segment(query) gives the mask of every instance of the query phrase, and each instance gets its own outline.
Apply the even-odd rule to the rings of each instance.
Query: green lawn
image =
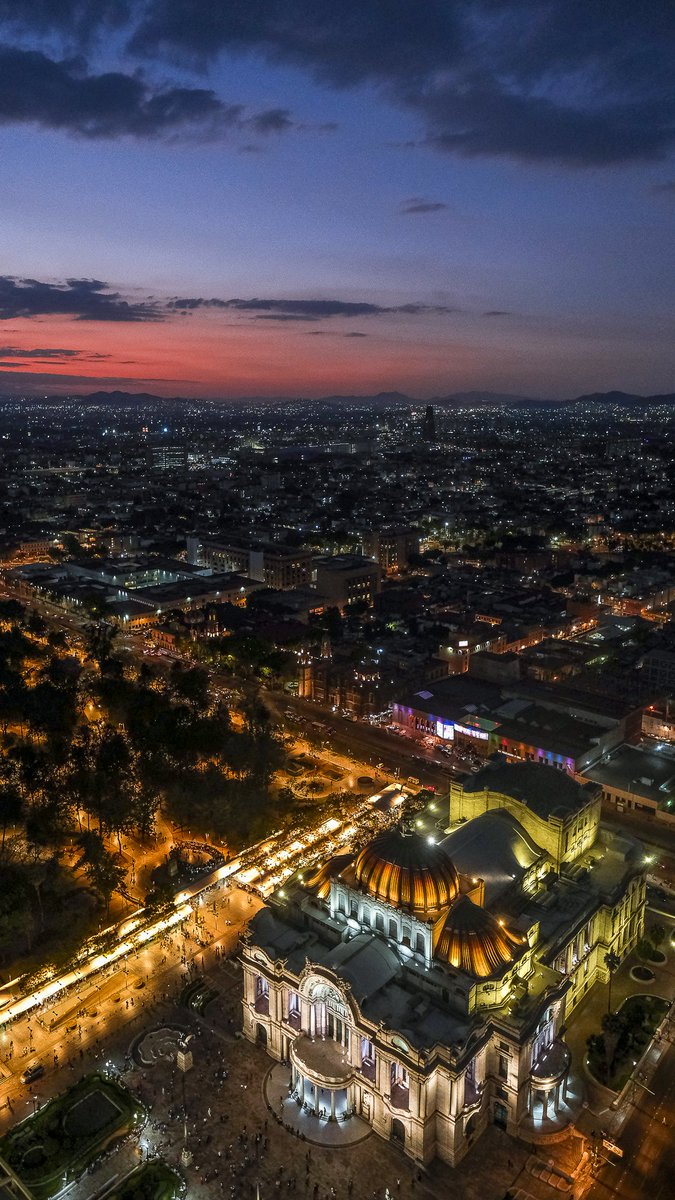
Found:
[[[70,1179],[78,1177],[84,1170],[111,1141],[123,1136],[130,1130],[142,1110],[130,1094],[119,1084],[94,1074],[85,1078],[16,1126],[0,1142],[0,1153],[39,1200],[46,1200],[62,1188],[66,1172]]]
[[[161,1162],[150,1162],[138,1168],[129,1175],[110,1196],[108,1200],[174,1200],[178,1196],[181,1185],[181,1178]]]

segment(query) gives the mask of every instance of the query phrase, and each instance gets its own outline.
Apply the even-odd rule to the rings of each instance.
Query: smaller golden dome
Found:
[[[435,950],[435,957],[478,978],[488,977],[515,960],[525,942],[524,938],[512,932],[489,912],[473,903],[468,897],[463,896],[454,904],[443,923]]]
[[[315,893],[318,898],[324,900],[328,898],[330,891],[330,881],[344,869],[353,859],[353,854],[346,853],[330,858],[317,868],[306,882],[306,887]]]
[[[442,848],[416,833],[393,827],[378,836],[361,851],[355,862],[355,874],[358,885],[375,898],[398,908],[404,908],[420,914],[432,913],[448,906],[459,894],[459,879],[454,865]]]

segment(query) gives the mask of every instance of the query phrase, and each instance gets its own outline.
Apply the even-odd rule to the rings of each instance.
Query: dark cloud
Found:
[[[253,319],[282,321],[303,320],[317,320],[346,317],[354,318],[395,314],[417,315],[436,314],[447,314],[458,310],[446,306],[426,305],[416,303],[387,307],[364,302],[348,302],[339,300],[295,299],[260,299],[176,298],[168,302],[167,309],[185,313],[200,308],[212,308],[233,310],[253,315]]]
[[[345,333],[339,333],[338,336],[346,338],[365,338],[369,336],[368,334],[357,331],[352,331]],[[307,330],[307,336],[335,336],[335,331],[321,330]]]
[[[416,111],[427,125],[427,142],[442,151],[469,156],[507,156],[522,160],[592,166],[662,158],[675,138],[672,68],[675,7],[660,0],[613,0],[612,4],[596,4],[583,0],[469,0],[453,6],[446,0],[341,0],[232,0],[205,6],[202,0],[148,0],[129,43],[138,54],[203,66],[221,52],[258,53],[270,60],[301,66],[321,82],[340,87],[375,84],[394,102]]]
[[[126,0],[0,0],[0,23],[6,26],[14,33],[22,34],[36,32],[42,35],[46,33],[60,33],[80,45],[88,43],[93,33],[106,27],[113,28],[127,25],[130,18],[130,3]]]
[[[78,320],[126,322],[163,321],[174,315],[187,316],[198,310],[214,310],[243,314],[253,320],[285,322],[329,320],[335,318],[361,318],[400,314],[414,316],[450,314],[459,310],[443,305],[428,305],[415,302],[392,306],[384,306],[366,302],[317,299],[249,298],[216,298],[175,297],[167,300],[151,296],[138,300],[128,299],[101,280],[73,279],[53,283],[0,275],[0,320],[58,315],[71,316]],[[56,350],[16,350],[17,357],[60,355],[76,357],[79,351]],[[367,336],[357,330],[344,336]],[[9,355],[11,349],[5,348],[2,354]]]
[[[417,113],[426,129],[425,143],[445,152],[469,156],[506,156],[520,160],[590,166],[660,160],[675,140],[675,96],[672,85],[675,6],[659,0],[612,0],[611,5],[578,0],[424,0],[281,0],[21,0],[0,0],[0,23],[13,34],[60,37],[66,51],[105,42],[106,48],[125,38],[128,55],[202,69],[222,54],[251,54],[304,69],[318,81],[337,88],[373,85],[391,102]],[[0,91],[11,93],[5,120],[33,120],[92,136],[156,136],[195,127],[237,123],[242,113],[207,90],[184,88],[154,90],[134,75],[87,76],[71,63],[24,55],[25,83],[15,77],[8,88],[0,73]],[[283,107],[242,119],[270,133],[313,126],[295,124]]]
[[[508,310],[488,310],[483,312],[483,317],[499,317],[511,315]]]
[[[0,370],[0,382],[9,389],[20,388],[23,395],[33,387],[43,393],[48,389],[52,392],[74,392],[95,384],[96,388],[113,387],[128,390],[131,382],[135,390],[146,390],[149,385],[159,384],[164,387],[175,384],[183,388],[192,384],[199,385],[200,381],[183,378],[157,377],[139,375],[131,376],[96,374],[69,374],[62,372],[57,373],[48,371],[28,373],[14,369],[10,363],[7,370]]]
[[[69,279],[62,283],[49,283],[28,279],[19,279],[9,276],[0,276],[0,320],[36,317],[46,315],[61,315],[72,316],[79,320],[90,320],[124,322],[137,322],[159,320],[163,317],[161,306],[155,300],[128,301],[118,293],[110,290],[106,283],[89,279]]]
[[[283,133],[295,126],[287,109],[275,108],[260,113],[250,119],[247,124],[258,134]]]
[[[427,118],[430,130],[428,142],[436,148],[468,157],[505,156],[524,161],[554,161],[575,166],[607,166],[631,160],[656,160],[664,157],[673,139],[673,131],[669,128],[662,100],[641,104],[613,104],[605,108],[584,110],[566,103],[539,96],[514,95],[493,86],[477,86],[459,94],[453,87],[445,87],[414,102]]]
[[[9,357],[14,358],[69,358],[80,356],[80,351],[71,349],[55,348],[44,348],[22,349],[9,346],[0,347],[0,357],[5,358]]]
[[[28,349],[9,346],[0,347],[0,366],[14,368],[20,367],[24,361],[32,367],[36,365],[54,365],[70,363],[75,360],[79,362],[95,362],[111,358],[110,354],[87,352],[69,348],[32,348]]]
[[[447,203],[436,201],[429,201],[419,197],[413,197],[401,203],[399,211],[404,215],[411,215],[435,213],[447,209]]]
[[[330,134],[336,132],[339,127],[338,123],[333,121],[317,123],[303,122],[296,124],[295,128],[302,132],[306,132],[324,134]]]
[[[121,73],[89,74],[81,58],[58,62],[39,52],[0,46],[0,123],[33,123],[90,138],[112,138],[124,135],[153,138],[198,131],[203,135],[214,136],[239,123],[243,115],[242,106],[223,104],[211,90],[178,87],[155,91],[138,77]]]
[[[142,18],[131,39],[131,49],[140,53],[204,65],[225,49],[240,52],[256,49],[272,60],[288,62],[308,68],[321,80],[341,87],[366,82],[387,82],[393,78],[413,79],[447,67],[449,51],[460,43],[461,33],[454,13],[446,0],[427,0],[422,6],[415,0],[341,0],[340,5],[331,0],[230,0],[226,3],[205,4],[202,0],[148,0]]]
[[[657,195],[662,195],[675,196],[675,180],[672,180],[653,185],[651,189],[652,194]]]

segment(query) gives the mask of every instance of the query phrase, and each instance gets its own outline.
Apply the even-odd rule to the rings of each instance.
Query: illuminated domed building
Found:
[[[553,1128],[563,1106],[570,1058],[563,1036],[571,1011],[596,980],[608,978],[604,957],[610,948],[622,958],[643,933],[645,894],[641,846],[600,830],[598,793],[544,767],[527,764],[505,768],[489,766],[451,793],[450,822],[431,806],[408,826],[404,822],[379,834],[357,853],[340,855],[290,878],[253,919],[244,946],[244,1034],[288,1066],[288,1088],[295,1103],[318,1122],[358,1115],[383,1137],[397,1139],[412,1158],[457,1163],[490,1121],[512,1132],[529,1119]]]

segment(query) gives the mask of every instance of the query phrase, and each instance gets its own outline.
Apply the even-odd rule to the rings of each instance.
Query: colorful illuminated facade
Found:
[[[566,777],[543,769],[515,767],[511,792],[520,787],[520,799],[508,795],[450,829],[433,806],[409,822],[384,830],[364,847],[312,867],[290,878],[252,920],[242,953],[244,973],[243,1027],[246,1037],[265,1045],[271,1057],[286,1065],[288,1096],[316,1125],[316,1137],[328,1121],[359,1118],[422,1163],[437,1157],[455,1165],[490,1122],[515,1133],[528,1120],[554,1130],[564,1116],[570,1056],[563,1036],[571,1011],[596,980],[606,978],[605,954],[611,949],[622,958],[642,934],[645,897],[641,846],[622,839],[620,846],[595,821],[595,796]],[[571,854],[560,857],[558,824],[561,808],[567,810],[567,825],[582,827]],[[478,777],[480,793],[498,794]]]

